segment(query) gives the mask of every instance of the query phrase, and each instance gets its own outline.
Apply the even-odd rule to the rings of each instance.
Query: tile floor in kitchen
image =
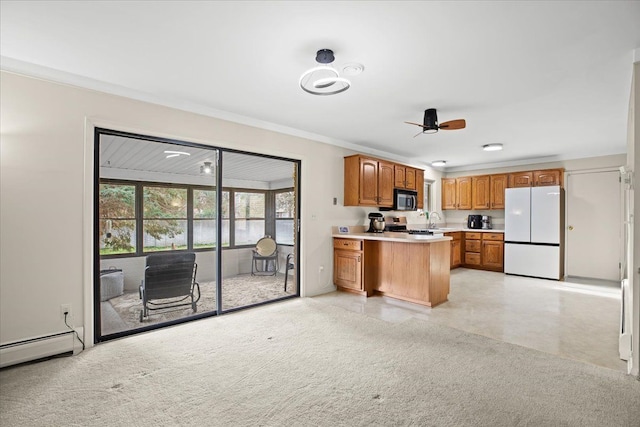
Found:
[[[366,297],[344,292],[335,292],[314,297],[318,301],[391,322],[401,322],[413,318],[436,323],[564,357],[626,372],[626,363],[618,358],[618,333],[620,325],[620,289],[610,282],[589,281],[572,279],[572,282],[546,280],[507,275],[493,272],[459,268],[451,271],[451,286],[448,302],[432,308],[380,296]]]

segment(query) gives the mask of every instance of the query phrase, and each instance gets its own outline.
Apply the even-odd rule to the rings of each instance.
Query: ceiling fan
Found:
[[[428,133],[426,134],[435,133],[440,129],[447,130],[455,130],[462,129],[466,127],[466,123],[464,119],[458,119],[449,121],[439,124],[438,121],[436,109],[431,108],[424,111],[424,120],[423,124],[421,124],[410,122],[405,122],[405,123],[419,126],[423,128],[423,131],[415,135],[414,138],[422,133]]]

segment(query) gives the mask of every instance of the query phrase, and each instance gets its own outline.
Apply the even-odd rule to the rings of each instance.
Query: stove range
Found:
[[[432,231],[424,229],[416,229],[414,230],[408,230],[406,231],[410,234],[413,234],[428,235],[432,235],[434,234]]]

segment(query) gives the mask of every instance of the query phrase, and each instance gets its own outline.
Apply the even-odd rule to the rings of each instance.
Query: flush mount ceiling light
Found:
[[[167,160],[169,158],[177,157],[182,155],[186,156],[190,156],[190,153],[179,151],[177,151],[165,150],[164,153],[168,155],[166,155]]]
[[[351,85],[350,81],[341,77],[336,69],[330,65],[335,59],[332,49],[322,49],[317,51],[316,60],[320,65],[312,68],[303,73],[299,81],[299,86],[306,92],[315,95],[334,95],[346,91]]]
[[[492,144],[486,144],[482,147],[484,151],[499,151],[503,149],[503,144],[499,143],[496,143]]]
[[[434,161],[430,164],[433,166],[439,167],[440,166],[444,166],[446,165],[446,161],[444,160],[436,160],[438,161]]]
[[[208,174],[212,174],[213,170],[212,163],[210,162],[204,162],[204,166],[203,164],[200,168],[200,173]]]

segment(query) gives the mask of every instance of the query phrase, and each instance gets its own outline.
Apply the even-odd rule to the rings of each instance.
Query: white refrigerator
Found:
[[[563,277],[562,237],[563,223],[563,192],[560,186],[544,186],[540,187],[509,188],[505,190],[505,226],[504,273],[559,280]]]

